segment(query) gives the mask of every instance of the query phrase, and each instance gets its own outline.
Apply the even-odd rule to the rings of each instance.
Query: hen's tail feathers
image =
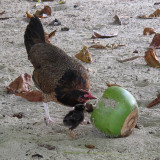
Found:
[[[41,43],[45,43],[45,37],[43,27],[38,17],[34,15],[34,17],[32,17],[31,16],[30,21],[26,29],[24,37],[24,41],[26,48],[28,55],[31,48],[34,44]],[[29,55],[28,56],[29,58]]]

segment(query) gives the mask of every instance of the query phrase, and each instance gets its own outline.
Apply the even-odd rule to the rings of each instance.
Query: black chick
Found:
[[[84,112],[85,106],[82,104],[76,104],[78,105],[74,106],[74,110],[70,111],[64,118],[63,121],[64,125],[69,127],[70,135],[73,139],[75,137],[73,132],[71,131],[74,129],[84,120]]]

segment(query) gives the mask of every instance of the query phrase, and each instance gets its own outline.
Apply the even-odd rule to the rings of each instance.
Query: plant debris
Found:
[[[143,35],[151,35],[157,33],[151,28],[144,28]]]
[[[118,34],[119,33],[109,34],[108,35],[98,31],[93,31],[91,39],[92,38],[109,38],[116,37]]]
[[[154,36],[150,45],[151,48],[160,49],[160,34],[158,33],[157,32]]]
[[[120,25],[127,25],[129,22],[129,17],[128,16],[120,15],[115,15],[114,18],[115,21],[113,22]]]
[[[39,154],[36,154],[32,155],[32,158],[36,157],[41,158],[43,158],[43,156]]]
[[[13,117],[17,117],[19,119],[23,118],[24,117],[25,117],[23,112],[21,112],[13,114]]]
[[[61,23],[58,19],[54,18],[56,19],[54,20],[48,25],[50,26],[54,25],[52,26],[57,26],[61,25]]]
[[[91,63],[92,61],[91,55],[90,54],[88,49],[84,44],[82,51],[81,49],[80,53],[76,54],[75,57],[80,60],[87,63]]]
[[[102,49],[106,49],[106,46],[104,46],[100,44],[96,44],[89,47],[89,48]]]
[[[136,51],[133,51],[133,53],[138,53],[138,50],[134,50]]]
[[[47,6],[44,6],[44,9],[40,10],[38,10],[33,14],[40,18],[48,18],[46,17],[51,16],[51,7]],[[29,18],[33,17],[33,15],[28,13],[28,11],[26,11],[27,18]]]
[[[90,149],[94,149],[96,147],[94,145],[90,144],[86,144],[85,147]]]
[[[7,88],[7,94],[11,94],[18,93],[27,92],[29,91],[29,87],[31,82],[31,76],[26,73],[24,74],[23,74],[17,78],[12,82],[11,82]]]
[[[138,58],[143,57],[144,59],[144,56],[133,56],[135,57],[127,58],[128,59],[118,60],[117,58],[117,61],[121,63],[134,60]]]
[[[43,147],[49,150],[55,150],[56,148],[57,147],[47,144],[38,144],[38,146]]]
[[[48,34],[49,33],[44,32],[45,36],[45,41],[49,43],[50,43],[50,40],[49,39],[54,36],[55,36],[56,30],[52,31],[52,32]]]
[[[68,27],[65,27],[61,28],[61,31],[69,31],[69,28]]]
[[[6,86],[7,90],[7,94],[16,94],[14,95],[19,96],[28,100],[29,101],[33,102],[42,101],[42,92],[38,90],[29,91],[29,89],[31,82],[31,76],[26,73],[24,74],[23,74],[17,78],[12,82],[10,84],[7,88]]]
[[[160,103],[160,93],[159,95],[158,93],[157,98],[147,105],[147,108],[150,108],[159,103]]]
[[[107,82],[106,81],[106,85],[109,87],[113,86],[117,86],[122,87],[120,85],[116,84],[111,84]]]
[[[120,47],[125,46],[125,45],[120,43],[118,44],[112,43],[114,44],[107,44],[106,47],[111,49],[113,49],[111,50],[116,49]]]
[[[156,54],[156,50],[153,48],[149,48],[145,53],[145,57],[144,57],[147,64],[152,67],[160,68],[160,59],[158,59],[158,56]]]
[[[148,16],[144,15],[139,15],[138,18],[145,19],[151,19],[155,18],[160,17],[160,9],[157,9],[157,10],[153,12],[153,13]]]
[[[26,99],[27,100],[31,102],[42,102],[43,99],[42,92],[38,90],[34,90],[29,92],[15,93],[16,96],[19,96]]]

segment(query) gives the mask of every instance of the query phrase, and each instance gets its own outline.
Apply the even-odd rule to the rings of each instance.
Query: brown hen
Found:
[[[79,63],[66,54],[63,50],[45,41],[44,31],[41,23],[38,17],[34,16],[30,20],[29,24],[26,29],[24,37],[24,41],[28,55],[28,59],[30,60],[34,67],[33,75],[32,77],[35,84],[37,88],[41,90],[43,94],[43,102],[46,115],[46,122],[48,123],[53,121],[50,117],[47,102],[52,101],[60,103],[64,105],[72,107],[78,104],[82,104],[86,102],[90,99],[95,99],[90,93],[90,83],[88,74],[86,69]]]

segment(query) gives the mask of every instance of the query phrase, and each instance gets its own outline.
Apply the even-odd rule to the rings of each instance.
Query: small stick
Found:
[[[160,103],[160,93],[159,95],[158,93],[157,98],[147,105],[147,108],[150,108],[159,103]]]
[[[0,17],[0,20],[5,20],[10,18],[14,18],[12,17]]]
[[[133,60],[139,58],[143,57],[144,59],[144,56],[136,56],[122,60],[117,60],[117,61],[122,63],[125,62]]]

